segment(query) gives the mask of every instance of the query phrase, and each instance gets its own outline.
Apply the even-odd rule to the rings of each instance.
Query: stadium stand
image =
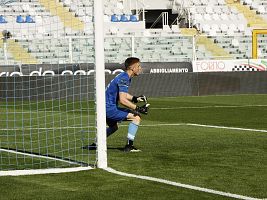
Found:
[[[134,55],[139,57],[144,61],[182,61],[196,59],[218,59],[251,58],[252,40],[250,31],[254,28],[267,28],[267,3],[263,0],[210,0],[195,0],[187,1],[181,0],[145,1],[145,5],[140,1],[132,1],[132,6],[127,0],[104,0],[105,48],[106,62],[120,62],[127,56]],[[85,0],[19,0],[0,7],[0,31],[7,30],[11,32],[13,37],[8,40],[8,57],[9,63],[56,63],[79,62],[91,62],[93,58],[92,39],[93,29],[91,21],[93,17],[92,2]],[[182,27],[177,24],[164,25],[161,29],[150,29],[145,26],[144,11],[148,14],[150,10],[159,8],[172,9],[172,13],[177,13],[177,20],[182,10],[188,22],[186,27]],[[267,38],[262,35],[259,40],[259,50],[261,58],[267,58],[267,51],[265,46]],[[3,40],[1,47],[0,64],[4,64],[3,54]],[[75,42],[77,38],[84,40],[83,44],[78,46]]]

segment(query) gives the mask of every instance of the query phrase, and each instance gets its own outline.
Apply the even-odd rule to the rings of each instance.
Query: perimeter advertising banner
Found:
[[[193,64],[193,71],[196,72],[227,72],[234,71],[232,72],[239,71],[267,71],[267,59],[238,59],[234,60],[206,60],[194,61]]]
[[[0,77],[7,76],[43,76],[66,75],[91,75],[94,71],[94,64],[90,63],[88,64],[61,64],[55,65],[57,64],[49,65],[45,64],[29,65],[23,65],[19,66],[14,65],[8,66],[0,66]],[[193,72],[192,62],[159,62],[149,63],[143,62],[145,63],[141,63],[143,70],[143,74],[165,74],[184,73]],[[115,63],[109,63],[105,65],[105,70],[106,74],[118,74],[124,70],[123,64]]]

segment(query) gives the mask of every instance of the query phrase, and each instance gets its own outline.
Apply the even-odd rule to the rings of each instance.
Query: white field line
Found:
[[[63,168],[58,168],[44,169],[40,169],[22,170],[16,170],[4,171],[0,171],[0,176],[12,176],[31,175],[44,174],[59,173],[72,172],[88,170],[93,169],[92,167],[88,166],[86,167],[81,167]],[[58,161],[67,163],[72,164],[77,164],[76,162],[65,160],[57,158],[50,157],[41,155],[37,155],[28,153],[20,152],[13,150],[0,149],[0,153],[2,151],[4,152],[27,156],[31,157],[48,159]]]
[[[72,172],[77,172],[79,171],[90,170],[94,168],[87,166],[89,167],[82,167],[64,168],[57,168],[45,169],[41,169],[23,170],[18,170],[4,171],[0,171],[0,176],[14,176],[31,175],[49,174],[61,173]]]
[[[126,173],[114,170],[115,169],[109,168],[107,168],[103,170],[105,170],[111,173],[112,173],[123,176],[141,179],[165,184],[183,188],[199,191],[213,194],[223,196],[239,199],[246,200],[260,200],[260,199],[252,197],[245,196],[231,193],[214,190],[212,189],[204,188],[196,186],[185,184],[180,183],[157,178],[146,176],[137,175],[133,174]]]
[[[258,132],[262,132],[266,133],[267,131],[267,130],[255,129],[244,128],[236,127],[228,127],[224,126],[208,125],[201,124],[185,123],[170,123],[166,124],[151,124],[139,125],[142,127],[149,127],[168,126],[194,126],[210,128],[224,129],[233,130],[245,131]],[[88,126],[86,127],[60,127],[42,128],[29,128],[31,127],[19,128],[1,129],[0,130],[5,131],[10,131],[29,130],[49,130],[68,129],[83,129],[92,128],[96,126]],[[122,127],[128,126],[128,124],[123,124],[119,126],[123,126]]]
[[[224,129],[233,130],[246,131],[257,132],[261,132],[266,133],[267,131],[267,130],[255,129],[244,128],[234,127],[219,126],[213,125],[194,124],[190,123],[175,123],[171,124],[153,124],[141,125],[139,126],[146,127],[150,127],[167,126],[194,126],[210,128]],[[120,125],[123,126],[128,126],[126,125]]]
[[[195,124],[188,123],[184,125],[193,126],[203,127],[210,128],[224,129],[233,130],[245,131],[258,132],[262,132],[267,133],[267,130],[255,129],[244,128],[234,127],[219,126],[211,125]]]
[[[197,109],[214,108],[237,108],[254,107],[267,107],[267,105],[216,105],[212,106],[191,106],[175,107],[166,107],[156,108],[150,107],[150,109],[155,110],[169,110],[176,109],[174,110],[179,109]]]

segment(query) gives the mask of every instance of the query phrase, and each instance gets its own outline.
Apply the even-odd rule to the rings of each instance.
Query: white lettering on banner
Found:
[[[61,75],[69,75],[67,74],[72,75],[73,75],[73,72],[70,70],[66,70],[62,72]]]
[[[197,67],[198,71],[224,71],[226,66],[224,61],[198,61],[200,62],[196,62]]]
[[[45,70],[42,76],[44,76],[48,74],[52,76],[56,75],[55,74],[54,71],[48,70],[46,72]]]
[[[38,69],[40,70],[38,71],[33,71],[28,75],[30,76],[41,76],[42,75],[41,71],[42,73],[42,67]],[[37,75],[35,75],[35,74],[36,74]]]
[[[150,71],[150,73],[187,73],[189,71],[188,68],[151,68]]]
[[[78,70],[74,72],[74,75],[86,75],[86,72],[83,70]]]
[[[94,70],[88,70],[90,71],[80,70],[74,71],[74,72],[70,70],[63,70],[60,75],[90,75],[94,73],[96,71]],[[40,67],[38,71],[33,71],[28,75],[31,76],[55,76],[55,72],[51,70],[45,70],[42,74],[42,67]],[[16,75],[20,76],[24,76],[25,75],[21,72],[0,72],[0,77],[3,76],[12,76]],[[113,71],[109,70],[110,69],[105,69],[105,73],[115,75],[113,74],[119,73],[124,71],[121,69],[117,69]]]
[[[22,73],[20,72],[13,72],[9,75],[11,76],[16,75],[22,76]],[[0,74],[0,76],[1,76],[1,75]]]

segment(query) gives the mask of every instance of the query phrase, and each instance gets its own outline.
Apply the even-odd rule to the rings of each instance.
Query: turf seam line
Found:
[[[200,187],[187,184],[184,184],[176,182],[170,181],[163,179],[146,176],[131,174],[115,170],[111,168],[105,168],[104,170],[109,172],[115,174],[128,177],[134,178],[151,181],[165,184],[183,188],[199,191],[213,194],[223,196],[239,199],[246,200],[264,200],[262,199],[251,197],[245,196],[231,193],[219,191],[211,189],[205,188]]]

